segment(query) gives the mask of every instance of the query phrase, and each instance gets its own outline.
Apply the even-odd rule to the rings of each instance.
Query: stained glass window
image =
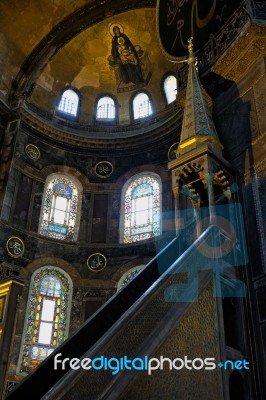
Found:
[[[177,80],[175,76],[173,75],[168,75],[164,81],[164,90],[167,101],[167,104],[169,104],[176,100],[177,90]]]
[[[68,89],[63,92],[58,107],[58,111],[68,114],[72,116],[77,116],[78,107],[79,103],[79,97],[77,93],[73,90],[72,89]]]
[[[139,175],[128,182],[125,187],[123,193],[124,202],[122,202],[124,209],[122,214],[123,216],[123,243],[130,243],[154,237],[161,234],[161,198],[160,179],[157,175],[146,175]]]
[[[133,113],[134,119],[144,118],[152,114],[152,108],[150,100],[147,94],[145,93],[140,93],[136,95],[133,100]]]
[[[114,120],[116,116],[116,112],[114,100],[110,97],[108,96],[104,96],[98,100],[97,106],[96,117],[97,120]]]
[[[77,218],[78,198],[78,189],[74,182],[67,177],[61,176],[53,176],[47,179],[42,208],[41,219],[39,229],[39,233],[45,236],[63,240],[65,239],[69,240],[73,240]]]
[[[145,265],[140,265],[132,268],[124,274],[122,276],[119,281],[117,286],[117,290],[119,290],[122,288],[135,278],[137,274],[141,271],[144,266]]]
[[[29,295],[26,313],[26,319],[24,329],[22,346],[19,364],[19,373],[27,374],[44,360],[57,347],[67,338],[72,292],[72,283],[68,275],[63,271],[58,268],[47,266],[40,269],[35,272],[31,280]]]

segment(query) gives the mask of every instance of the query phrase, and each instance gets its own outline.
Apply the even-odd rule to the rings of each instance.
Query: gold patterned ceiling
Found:
[[[166,73],[175,72],[178,64],[168,61],[160,48],[156,26],[156,0],[41,0],[0,0],[0,96],[7,104],[16,106],[21,98],[52,115],[58,98],[66,86],[70,85],[77,89],[81,95],[81,105],[80,124],[93,124],[94,103],[99,95],[107,93],[113,95],[117,100],[119,111],[119,124],[130,124],[130,104],[133,94],[138,90],[144,90],[150,94],[153,108],[155,112],[163,110],[166,105],[162,87],[162,81]],[[226,53],[213,65],[212,70],[222,76],[237,81],[244,75],[247,68],[251,68],[265,50],[265,27],[250,25],[250,28],[245,27],[242,33]],[[125,77],[114,61],[112,46],[115,25],[134,50],[141,77],[139,77],[136,67],[132,78]],[[224,37],[220,41],[219,47],[223,47]]]
[[[54,98],[66,85],[70,85],[78,89],[82,96],[83,119],[90,121],[91,111],[96,98],[101,94],[108,93],[116,97],[120,107],[120,122],[126,122],[129,118],[129,99],[136,90],[143,89],[147,90],[152,96],[155,110],[164,108],[165,104],[160,83],[166,72],[175,71],[175,65],[166,60],[159,47],[156,33],[155,10],[151,8],[132,10],[106,19],[82,32],[60,49],[44,69],[37,82],[36,87],[30,100],[37,104],[43,100],[47,91],[52,95],[47,100],[46,109],[52,108]],[[139,62],[141,66],[142,79],[135,79],[129,76],[128,81],[120,75],[120,71],[113,59],[112,46],[114,35],[113,29],[116,25],[122,34],[130,40],[136,50]]]
[[[119,123],[130,123],[129,101],[134,92],[141,89],[146,90],[151,96],[155,112],[165,108],[165,101],[161,87],[161,82],[166,73],[175,71],[176,65],[166,60],[159,46],[156,30],[156,19],[155,2],[150,2],[149,7],[141,7],[134,9],[120,10],[116,12],[111,12],[111,5],[116,1],[91,1],[81,0],[77,1],[63,0],[30,0],[2,0],[0,4],[0,22],[1,26],[0,43],[0,74],[0,88],[1,94],[8,98],[16,81],[23,87],[25,79],[32,83],[30,93],[27,97],[29,102],[53,114],[55,103],[63,89],[69,85],[77,89],[81,95],[82,101],[82,112],[80,118],[81,123],[91,123],[93,119],[93,108],[96,98],[103,93],[108,93],[116,97],[119,105]],[[130,43],[135,52],[141,75],[139,79],[131,75],[128,79],[121,76],[121,72],[115,63],[112,47],[115,26],[117,26],[126,41],[125,45]],[[76,16],[80,9],[95,3],[96,8],[104,3],[111,3],[105,9],[105,17],[98,17],[97,23],[90,23],[88,27],[82,28],[77,28]],[[73,14],[73,31],[80,31],[72,37],[71,28],[65,27],[65,38],[59,28],[53,36],[62,37],[61,44],[57,41],[57,49],[53,44],[52,40],[57,40],[50,34],[67,18]],[[41,66],[36,62],[38,45],[40,54],[46,50]],[[36,68],[36,72],[31,71],[31,64]],[[47,44],[50,40],[50,49]]]
[[[0,85],[2,91],[9,91],[11,80],[15,78],[22,64],[32,51],[45,36],[51,31],[53,27],[61,21],[68,15],[85,4],[92,2],[87,0],[44,0],[40,1],[36,0],[0,0],[0,53],[1,51],[0,66],[1,75]]]

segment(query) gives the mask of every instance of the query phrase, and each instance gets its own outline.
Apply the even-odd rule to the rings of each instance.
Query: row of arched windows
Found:
[[[124,186],[122,191],[120,221],[120,243],[130,243],[151,238],[161,234],[161,181],[159,176],[154,173],[148,172],[135,175],[128,180]],[[45,184],[39,228],[39,233],[44,236],[62,240],[67,240],[72,241],[77,240],[78,236],[79,221],[81,212],[82,188],[81,184],[74,178],[65,175],[51,174],[47,179]]]
[[[23,374],[28,374],[56,349],[68,336],[73,286],[72,281],[68,274],[59,268],[50,265],[39,268],[32,276],[29,291],[19,362],[18,373]],[[133,176],[126,182],[122,190],[120,228],[121,226],[121,242],[130,243],[160,235],[161,231],[161,181],[160,176],[152,172],[144,172]],[[56,173],[48,176],[45,184],[39,228],[39,233],[45,236],[65,240],[76,240],[78,235],[79,222],[81,210],[82,186],[78,180],[72,176]],[[140,265],[128,271],[120,279],[117,286],[118,290],[132,280],[144,266]]]
[[[97,101],[95,109],[95,120],[101,122],[115,122],[117,119],[117,115],[118,107],[117,102],[113,95],[102,95]],[[80,105],[80,96],[76,90],[69,88],[64,90],[60,98],[56,111],[57,114],[72,118],[76,118],[78,116],[78,112]],[[153,112],[150,96],[145,92],[138,92],[132,99],[132,109],[133,119],[136,120],[150,116]],[[177,89],[177,78],[173,75],[169,75],[164,79],[163,88],[167,104],[171,103],[176,99]]]

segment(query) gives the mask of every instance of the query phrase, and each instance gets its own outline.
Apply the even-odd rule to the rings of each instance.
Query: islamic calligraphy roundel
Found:
[[[90,270],[94,272],[98,272],[102,270],[106,267],[107,263],[106,257],[103,254],[99,253],[94,253],[90,255],[87,260],[87,265]]]
[[[240,5],[241,1],[237,0],[158,0],[157,7],[157,30],[161,47],[167,54],[170,58],[185,59],[188,54],[188,39],[193,37],[194,52],[197,52],[207,43],[211,36],[216,35]]]
[[[40,157],[40,151],[38,147],[30,143],[26,145],[25,150],[26,156],[30,159],[35,161],[39,159]]]
[[[94,169],[97,176],[101,178],[106,178],[110,177],[113,173],[114,172],[114,168],[112,164],[110,162],[106,161],[102,161],[98,163],[97,163]]]
[[[9,238],[6,243],[6,248],[8,255],[14,258],[18,258],[22,256],[25,250],[24,243],[20,238],[13,236]]]

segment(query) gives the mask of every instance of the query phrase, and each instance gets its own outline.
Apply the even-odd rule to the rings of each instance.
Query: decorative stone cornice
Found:
[[[138,147],[167,136],[174,131],[179,132],[181,127],[182,117],[182,109],[175,107],[170,107],[154,115],[148,119],[144,119],[138,123],[126,126],[104,127],[100,131],[99,127],[87,126],[79,126],[79,129],[75,128],[75,125],[70,123],[65,126],[60,127],[55,125],[53,121],[44,118],[31,111],[24,103],[22,106],[17,109],[17,112],[23,122],[36,131],[59,142],[64,142],[72,145],[93,148],[115,148]]]
[[[234,42],[234,43],[218,61],[214,65],[212,69],[215,73],[220,75],[227,79],[234,81],[239,81],[246,73],[249,68],[264,54],[266,54],[266,26],[249,24],[248,23],[247,27],[239,37]]]

